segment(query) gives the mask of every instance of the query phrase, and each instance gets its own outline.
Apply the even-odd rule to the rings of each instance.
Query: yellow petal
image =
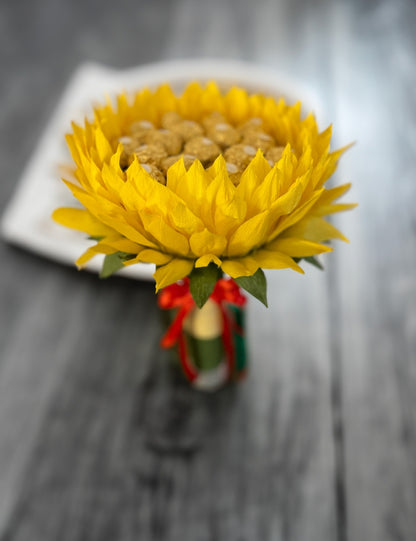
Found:
[[[326,241],[332,239],[339,239],[348,242],[348,239],[337,229],[331,224],[319,217],[313,216],[308,216],[297,224],[286,231],[285,235],[300,237],[315,242]]]
[[[175,258],[165,265],[158,267],[153,276],[156,282],[156,291],[174,283],[179,280],[184,278],[190,274],[195,263],[191,260]]]
[[[97,254],[97,251],[93,249],[95,247],[90,247],[76,260],[75,264],[77,265],[78,269],[80,269]]]
[[[105,185],[111,197],[114,202],[119,203],[120,201],[120,192],[124,186],[126,184],[115,171],[108,165],[105,162],[102,169],[102,178]]]
[[[357,207],[358,203],[343,203],[345,204],[339,203],[341,204],[324,205],[320,205],[313,211],[315,215],[319,216],[323,216],[343,211],[351,210]]]
[[[302,197],[303,192],[308,182],[308,178],[305,174],[303,177],[297,179],[290,187],[287,192],[278,197],[271,205],[271,221],[274,222],[282,216],[288,215],[296,208]]]
[[[97,214],[97,218],[117,231],[122,235],[128,239],[140,245],[151,248],[157,248],[157,244],[150,238],[139,232],[137,228],[133,227],[127,223],[123,217],[112,218],[104,214]]]
[[[279,188],[281,173],[276,164],[271,171],[266,175],[262,183],[255,189],[250,198],[250,207],[255,213],[259,213],[267,209],[271,208],[272,204],[278,199],[279,193]]]
[[[96,192],[100,188],[104,186],[102,179],[101,170],[101,163],[99,166],[94,160],[94,156],[92,156],[93,151],[97,152],[95,148],[89,149],[89,155],[85,155],[80,152],[80,162],[79,168],[76,173],[79,180],[82,186],[88,190],[92,192]],[[80,175],[80,171],[82,174]]]
[[[135,185],[130,182],[124,182],[120,189],[119,194],[123,205],[126,210],[133,211],[139,213],[145,206],[145,201],[141,195],[137,191]]]
[[[321,196],[319,200],[319,204],[328,204],[339,198],[347,192],[351,187],[351,183],[347,183],[330,189],[325,189]]]
[[[110,255],[119,251],[105,244],[97,243],[96,245],[92,246],[85,251],[75,262],[78,267],[79,268],[83,267],[92,257],[99,254]]]
[[[234,231],[244,222],[247,212],[247,203],[240,198],[236,197],[227,205],[219,206],[215,208],[214,222],[215,230],[221,235],[227,238],[229,238]]]
[[[80,165],[80,152],[84,151],[84,149],[76,138],[75,135],[71,134],[67,134],[65,137],[66,141],[72,157],[74,161],[77,165]]]
[[[91,236],[96,237],[105,236],[115,232],[114,230],[105,225],[94,217],[91,213],[84,209],[70,208],[59,208],[53,212],[52,217],[56,222],[64,226],[84,232]]]
[[[184,202],[190,211],[195,215],[203,219],[200,211],[201,203],[205,201],[206,191],[210,182],[209,173],[203,167],[199,160],[195,160],[187,172],[182,159],[173,164],[168,170],[167,175],[167,182],[166,187],[180,199]]]
[[[155,97],[156,99],[163,108],[164,112],[175,111],[177,107],[177,98],[168,84],[163,84],[156,90]]]
[[[99,159],[101,164],[102,164],[109,160],[113,152],[111,147],[107,139],[101,129],[98,126],[95,131],[95,139],[96,147]]]
[[[120,211],[119,206],[98,194],[91,194],[81,187],[75,184],[70,182],[63,179],[63,181],[70,189],[75,198],[79,201],[89,210],[91,214],[97,217],[97,213],[104,211],[107,214],[111,215]]]
[[[205,228],[202,232],[198,232],[194,234],[190,237],[190,246],[192,251],[196,256],[200,256],[204,255],[209,254],[221,255],[224,251],[226,247],[227,243],[226,238],[211,232]]]
[[[140,253],[143,249],[140,245],[129,240],[119,235],[113,235],[110,237],[106,237],[100,241],[99,245],[104,244],[114,249],[114,251],[119,251],[131,254],[136,254]]]
[[[256,189],[263,181],[267,174],[271,171],[271,167],[267,160],[265,159],[261,150],[258,150],[255,157],[251,161],[241,176],[239,184],[236,189],[236,195],[247,201],[250,209],[251,197]]]
[[[138,194],[135,198],[134,193],[126,195],[135,206],[141,217],[143,213],[146,213],[161,216],[165,222],[179,233],[183,233],[187,236],[194,232],[204,230],[204,225],[201,219],[195,215],[189,207],[181,197],[165,186],[155,181],[150,175],[142,171],[138,171],[141,176],[139,181],[134,183],[134,191]],[[132,184],[128,181],[127,185]]]
[[[197,268],[204,267],[208,266],[211,262],[215,263],[218,267],[221,267],[222,262],[221,261],[216,255],[212,254],[206,254],[206,255],[199,257],[195,262],[195,267]]]
[[[187,235],[190,235],[195,232],[202,231],[204,227],[202,220],[195,215],[185,204],[177,198],[172,197],[172,202],[170,206],[170,212],[167,211],[165,215],[166,218],[174,229]]]
[[[279,180],[279,194],[282,194],[288,191],[290,187],[293,183],[296,177],[295,172],[297,164],[297,159],[295,154],[289,142],[285,148],[282,155],[280,160],[276,165],[282,174]]]
[[[354,145],[354,143],[351,143],[335,151],[330,153],[327,166],[320,182],[323,183],[330,178],[335,171],[337,167],[338,162],[342,154]]]
[[[271,234],[268,240],[271,241],[279,235],[284,231],[298,222],[308,213],[315,204],[324,188],[317,191],[311,198],[295,210],[286,216],[281,219],[278,225]]]
[[[165,265],[173,259],[173,256],[159,251],[147,249],[142,251],[139,255],[140,261],[147,263],[153,263],[156,265]]]
[[[216,83],[212,81],[207,84],[207,85],[201,98],[201,104],[202,116],[204,112],[207,114],[216,111],[222,114],[225,112],[224,101],[220,91]]]
[[[247,256],[242,258],[228,259],[223,261],[221,265],[222,270],[232,278],[237,278],[241,276],[251,276],[257,271],[260,266],[255,257]]]
[[[235,193],[235,189],[230,180],[227,173],[226,168],[219,166],[215,177],[211,179],[207,187],[203,191],[200,197],[200,214],[205,225],[210,229],[215,230],[215,226],[214,221],[216,209],[225,208],[233,199]],[[214,173],[214,169],[206,174]]]
[[[116,152],[111,156],[110,161],[110,167],[111,167],[113,171],[117,173],[121,180],[125,181],[124,173],[121,168],[120,164],[120,160],[123,150],[123,145],[119,142]]]
[[[178,232],[166,223],[164,219],[160,216],[144,212],[141,217],[145,228],[160,245],[164,247],[166,251],[170,253],[184,256],[188,255],[189,249],[189,243],[187,238],[182,234]]]
[[[180,195],[179,192],[180,187],[185,178],[187,173],[184,162],[182,157],[169,167],[167,173],[167,178],[166,187],[178,195]]]
[[[325,190],[320,197],[314,209],[314,214],[319,216],[323,216],[334,213],[349,210],[354,208],[358,205],[354,203],[346,203],[332,204],[332,202],[339,198],[350,189],[351,185],[352,184],[348,183],[331,189],[325,189]]]
[[[225,95],[225,104],[228,118],[230,122],[237,125],[242,123],[248,119],[249,113],[249,104],[247,92],[240,88],[234,87]]]
[[[285,254],[278,252],[272,251],[265,249],[260,249],[253,255],[261,268],[270,269],[279,269],[290,268],[298,272],[303,274],[304,272],[300,266],[289,256]]]
[[[201,210],[201,205],[209,206],[211,203],[211,199],[206,200],[208,195],[207,191],[211,180],[208,173],[204,168],[199,160],[195,160],[187,172],[177,192],[178,196],[184,201],[195,214],[199,214],[203,220],[203,214]]]
[[[266,245],[265,248],[270,251],[274,251],[283,253],[292,257],[306,257],[315,255],[320,253],[332,251],[332,248],[328,246],[300,238],[291,237],[283,238],[278,238],[274,241]]]
[[[244,255],[255,248],[262,245],[266,242],[269,225],[269,212],[266,211],[249,219],[240,226],[231,237],[228,246],[228,257],[236,257]]]
[[[151,197],[155,190],[158,190],[162,198],[166,197],[168,195],[162,193],[158,187],[158,184],[151,176],[143,167],[139,162],[136,155],[133,161],[126,171],[126,183],[132,184],[136,190],[139,195],[145,200],[149,197]]]
[[[126,262],[129,265],[137,263],[152,263],[158,266],[164,265],[173,259],[173,256],[159,251],[148,249],[143,249],[137,256],[137,257]]]
[[[199,119],[201,113],[201,109],[200,105],[203,92],[201,86],[198,82],[191,82],[186,88],[182,95],[178,100],[179,112],[183,117],[191,120],[195,120]]]

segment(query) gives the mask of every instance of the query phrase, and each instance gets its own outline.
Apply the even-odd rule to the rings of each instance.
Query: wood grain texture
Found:
[[[340,163],[337,180],[355,182],[349,199],[361,203],[357,212],[335,218],[351,241],[325,258],[326,273],[310,268],[304,278],[283,270],[268,274],[270,309],[250,301],[248,313],[249,345],[252,369],[246,382],[209,396],[191,390],[158,346],[161,331],[152,285],[115,278],[105,282],[0,244],[0,541],[210,540],[413,541],[416,537],[416,417],[416,343],[415,150],[416,9],[413,2],[319,0],[308,3],[299,0],[219,1],[164,0],[75,3],[53,0],[0,2],[0,176],[0,202],[3,209],[70,75],[79,62],[88,59],[122,67],[177,57],[229,57],[251,60],[296,77],[317,94],[324,106],[320,125],[333,120],[336,145],[359,141]]]
[[[159,330],[155,322],[157,315],[151,286],[138,289],[137,284],[95,283],[88,276],[89,288],[83,304],[86,319],[73,315],[79,322],[63,331],[64,342],[73,346],[61,350],[63,370],[53,366],[56,386],[51,390],[27,466],[21,495],[8,524],[3,539],[138,539],[209,539],[213,538],[250,539],[298,538],[307,533],[311,539],[334,538],[333,466],[328,385],[328,352],[325,347],[325,318],[316,317],[313,326],[314,299],[308,300],[308,286],[304,284],[305,297],[302,306],[294,306],[290,318],[285,312],[291,305],[290,291],[296,284],[295,277],[278,280],[282,291],[272,319],[266,319],[264,310],[255,305],[250,307],[252,356],[257,369],[246,383],[207,397],[190,389],[176,373],[167,369],[169,360],[158,349]],[[304,330],[305,340],[294,350],[288,345],[287,334],[295,342],[299,329],[293,325],[294,317]],[[316,272],[313,291],[321,298],[324,283],[321,276]],[[275,338],[265,346],[261,344],[270,334]],[[86,329],[81,330],[79,321],[90,321]],[[276,327],[271,323],[277,319],[285,320]],[[305,350],[306,339],[311,346],[311,353]],[[277,347],[282,357],[276,359]]]
[[[414,180],[416,161],[414,154],[415,140],[416,99],[414,94],[416,38],[410,30],[416,15],[415,4],[379,2],[370,6],[360,15],[351,8],[344,9],[336,46],[344,61],[335,70],[337,121],[344,133],[351,137],[354,126],[359,126],[358,143],[350,157],[341,166],[339,174],[349,177],[359,172],[361,178],[354,184],[354,198],[361,202],[353,223],[348,225],[352,249],[340,249],[335,256],[336,264],[334,272],[340,309],[337,322],[339,341],[336,348],[343,367],[346,487],[348,499],[348,530],[350,539],[409,540],[416,538],[416,475],[416,418],[415,414],[416,380],[416,284],[414,268],[416,257],[414,200],[416,188]],[[339,217],[338,222],[346,226],[346,217]],[[371,77],[366,73],[371,65]]]

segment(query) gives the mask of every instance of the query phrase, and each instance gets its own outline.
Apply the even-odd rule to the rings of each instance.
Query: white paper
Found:
[[[107,96],[112,96],[124,90],[131,91],[146,87],[156,87],[165,82],[170,83],[173,89],[179,92],[192,80],[206,81],[215,80],[224,89],[234,85],[242,86],[249,91],[284,97],[290,104],[301,100],[305,111],[314,111],[319,118],[316,98],[312,99],[312,94],[289,79],[271,70],[242,62],[214,60],[191,60],[163,62],[121,71],[90,63],[81,65],[73,75],[33,155],[27,165],[13,197],[2,218],[1,231],[3,238],[8,241],[64,264],[74,265],[74,261],[94,242],[86,240],[82,233],[60,226],[51,219],[52,211],[61,206],[77,206],[78,203],[60,179],[60,166],[72,163],[64,138],[65,134],[71,131],[71,121],[83,122],[84,117],[90,115],[94,104],[104,103]],[[123,269],[118,273],[132,278],[152,280],[154,265],[138,264]],[[103,256],[96,256],[85,268],[91,272],[101,271]]]

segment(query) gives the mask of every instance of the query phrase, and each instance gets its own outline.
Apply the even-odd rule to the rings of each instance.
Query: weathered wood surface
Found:
[[[223,1],[71,2],[42,0],[19,2],[0,2],[0,137],[1,209],[5,205],[73,69],[80,61],[91,59],[122,67],[167,58],[209,56],[240,58],[255,61],[295,76],[313,89],[324,104],[324,122],[333,120],[336,143],[359,142],[341,162],[337,178],[355,182],[350,199],[360,201],[359,210],[336,219],[351,240],[326,258],[326,273],[311,269],[304,278],[285,271],[270,273],[270,309],[253,302],[249,305],[249,340],[252,368],[245,383],[206,397],[187,388],[158,349],[160,332],[152,285],[116,278],[106,282],[0,244],[0,537],[1,541],[210,540],[238,540],[379,541],[416,539],[416,344],[415,151],[416,7],[412,1],[380,2]]]

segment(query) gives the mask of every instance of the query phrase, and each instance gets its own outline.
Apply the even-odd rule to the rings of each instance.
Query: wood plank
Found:
[[[351,239],[351,244],[337,251],[334,272],[335,330],[337,334],[337,354],[342,366],[345,431],[345,460],[348,524],[348,539],[385,540],[408,540],[416,538],[416,486],[415,482],[416,430],[415,402],[416,392],[416,278],[414,270],[416,264],[414,199],[415,143],[414,121],[416,113],[413,89],[415,78],[415,40],[413,32],[416,10],[411,2],[396,4],[379,2],[362,9],[352,3],[339,12],[334,57],[335,106],[338,132],[343,141],[356,138],[357,144],[340,166],[340,176],[353,180],[355,186],[350,197],[361,204],[354,217],[344,216],[336,220]]]
[[[323,275],[312,272],[308,279],[287,274],[271,277],[272,314],[254,303],[249,307],[252,368],[248,380],[241,385],[207,396],[191,390],[166,367],[166,356],[159,353],[153,294],[149,288],[137,292],[134,285],[115,284],[97,287],[100,294],[95,304],[89,296],[84,322],[88,327],[78,338],[78,349],[65,348],[61,354],[67,359],[52,392],[46,398],[46,409],[27,468],[19,499],[5,533],[5,539],[96,539],[209,539],[213,537],[235,539],[268,539],[308,537],[313,540],[333,539],[335,535],[333,492],[333,453],[331,431],[326,317],[321,305],[325,288]],[[64,331],[64,343],[73,343],[73,331]],[[137,307],[147,305],[146,313]]]

